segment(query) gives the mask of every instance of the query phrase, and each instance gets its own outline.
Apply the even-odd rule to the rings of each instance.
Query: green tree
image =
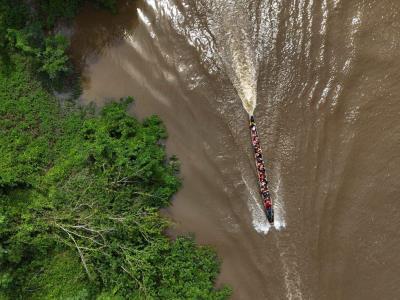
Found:
[[[39,70],[46,73],[50,79],[55,79],[61,75],[69,71],[70,69],[68,65],[69,59],[66,54],[66,50],[69,46],[68,40],[64,36],[60,35],[56,35],[45,38],[45,47],[43,51],[39,55],[41,63]]]
[[[78,0],[56,1],[39,0],[30,2],[35,9],[28,7],[26,1],[0,0],[0,265],[0,299],[226,299],[230,292],[227,288],[216,290],[213,285],[219,266],[215,253],[209,247],[197,247],[191,237],[178,237],[174,242],[163,235],[170,222],[159,215],[158,209],[169,205],[171,198],[181,185],[178,175],[179,165],[175,157],[167,158],[162,141],[168,137],[160,118],[152,116],[140,122],[125,112],[134,99],[128,98],[107,105],[96,115],[90,107],[80,107],[66,100],[62,105],[43,86],[37,75],[37,70],[51,80],[64,78],[68,71],[67,40],[62,36],[48,34],[57,20],[72,17],[83,2]],[[93,1],[100,5],[113,9],[115,1]]]
[[[191,238],[181,237],[171,242],[163,233],[170,223],[159,215],[158,209],[167,206],[180,185],[176,160],[167,158],[162,140],[167,137],[165,128],[158,117],[152,116],[140,122],[126,113],[127,106],[132,102],[131,98],[107,105],[97,115],[74,106],[62,107],[27,73],[22,60],[15,63],[17,67],[13,73],[0,76],[0,148],[2,155],[0,159],[0,275],[1,293],[5,299],[48,299],[61,298],[92,299],[98,297],[103,299],[119,297],[125,299],[225,299],[229,293],[228,289],[215,290],[213,286],[219,264],[213,251],[206,247],[197,247]]]

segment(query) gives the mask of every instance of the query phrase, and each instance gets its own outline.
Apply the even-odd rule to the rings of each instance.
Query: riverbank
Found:
[[[78,17],[74,33],[79,37],[72,50],[100,48],[85,56],[84,80],[82,102],[103,104],[127,94],[136,98],[135,114],[141,119],[155,112],[164,122],[168,131],[167,152],[179,156],[184,183],[167,212],[175,221],[172,234],[195,232],[196,242],[214,245],[223,261],[218,281],[233,286],[232,299],[336,299],[342,297],[351,299],[396,298],[400,291],[392,281],[397,278],[399,257],[392,250],[399,247],[396,227],[400,216],[395,199],[400,168],[392,160],[399,151],[393,142],[399,138],[397,75],[399,50],[398,33],[391,24],[398,24],[399,6],[390,1],[370,7],[362,1],[326,3],[305,2],[282,5],[282,1],[253,1],[189,1],[187,7],[174,0],[156,1],[138,1],[138,6],[121,18],[138,17],[126,23],[125,34],[110,43],[103,43],[102,36],[114,36],[107,32],[112,19],[86,10]],[[256,54],[261,58],[258,80],[256,117],[263,150],[268,158],[267,167],[271,172],[271,189],[284,214],[287,227],[281,231],[270,230],[267,235],[257,233],[263,223],[251,214],[259,199],[248,133],[248,117],[229,77],[234,76],[220,61],[221,56],[230,55],[227,31],[231,26],[261,33],[257,36],[249,34],[253,46],[266,47]],[[225,18],[226,13],[237,14],[240,18]]]
[[[215,289],[214,284],[219,268],[218,258],[210,247],[197,247],[192,238],[180,236],[171,241],[163,234],[170,224],[158,211],[168,206],[173,195],[180,188],[179,165],[176,159],[167,156],[162,142],[168,135],[159,117],[151,116],[139,121],[125,112],[133,99],[126,98],[108,104],[97,113],[90,107],[77,106],[72,99],[59,102],[52,93],[68,78],[74,75],[67,54],[68,40],[51,32],[58,19],[71,19],[79,8],[55,4],[48,6],[32,1],[30,6],[4,1],[1,12],[2,32],[0,80],[1,153],[0,164],[0,251],[0,299],[48,299],[72,297],[82,299],[188,299],[192,298],[225,299],[230,293],[228,288]]]

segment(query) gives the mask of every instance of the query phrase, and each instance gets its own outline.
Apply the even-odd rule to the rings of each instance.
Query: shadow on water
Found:
[[[132,31],[138,23],[137,12],[137,1],[123,0],[125,1],[118,1],[118,10],[116,14],[110,12],[96,7],[92,4],[88,3],[83,7],[80,13],[75,20],[74,25],[74,33],[71,38],[71,55],[73,64],[83,76],[83,83],[88,82],[89,78],[83,72],[88,65],[95,63],[104,50],[110,47],[122,42],[127,31]]]

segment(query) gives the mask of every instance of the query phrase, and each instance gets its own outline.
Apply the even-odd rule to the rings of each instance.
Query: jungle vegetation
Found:
[[[0,0],[0,299],[226,299],[230,293],[229,288],[215,289],[214,282],[219,270],[218,260],[213,250],[205,246],[196,246],[192,237],[181,237],[171,240],[163,234],[170,222],[159,215],[159,209],[168,206],[173,195],[180,188],[179,163],[175,157],[167,157],[162,141],[167,138],[167,132],[158,116],[149,117],[141,122],[126,113],[133,100],[129,97],[110,103],[98,111],[92,107],[81,107],[73,101],[59,101],[52,92],[73,73],[68,56],[68,39],[55,31],[58,22],[72,20],[85,1],[79,0],[38,0],[34,1]],[[98,0],[94,2],[100,7],[116,12],[115,0]]]

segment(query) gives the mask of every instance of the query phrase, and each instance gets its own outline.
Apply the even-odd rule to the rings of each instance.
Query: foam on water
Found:
[[[242,179],[245,184],[248,191],[249,191],[250,197],[248,202],[247,203],[252,216],[252,224],[255,230],[258,232],[263,234],[267,234],[270,230],[271,226],[267,220],[264,212],[257,195],[254,191],[250,186],[246,178],[242,175]]]
[[[260,198],[253,188],[251,188],[249,183],[243,174],[242,179],[245,184],[248,191],[249,191],[250,197],[247,203],[252,216],[252,224],[254,229],[259,233],[267,235],[270,230],[272,226],[267,220],[265,215],[264,210],[261,204]],[[277,230],[280,230],[286,227],[286,224],[284,218],[284,210],[279,197],[276,197],[274,203],[274,218],[275,218],[273,227]],[[277,191],[279,190],[280,182],[279,180]],[[274,194],[278,195],[277,193]]]
[[[274,202],[274,225],[275,229],[280,230],[286,227],[285,216],[285,212],[283,204],[281,197],[282,192],[280,191],[281,187],[281,179],[279,176],[278,183],[275,189],[272,191],[274,195],[273,204]]]
[[[245,110],[249,115],[253,115],[257,104],[257,85],[259,69],[259,65],[262,55],[271,51],[270,46],[265,40],[270,39],[275,39],[277,34],[276,20],[280,5],[278,0],[272,0],[272,6],[273,10],[269,13],[265,13],[269,4],[263,0],[261,6],[262,15],[260,21],[254,20],[255,6],[249,10],[248,1],[244,0],[229,1],[219,0],[208,2],[206,6],[199,5],[196,9],[203,12],[207,25],[195,18],[186,18],[187,15],[194,16],[189,11],[190,6],[186,1],[182,1],[182,6],[177,6],[174,0],[147,0],[148,8],[154,12],[157,20],[168,19],[171,25],[178,34],[185,37],[189,45],[198,51],[202,62],[207,68],[210,74],[224,70],[236,91]],[[243,181],[247,187],[250,195],[248,206],[252,216],[252,225],[257,232],[267,234],[271,226],[267,221],[257,187],[250,188],[244,175],[242,175]],[[279,230],[285,227],[284,210],[279,194],[280,182],[273,194],[275,217],[274,227]],[[138,9],[139,18],[148,28],[150,34],[153,38],[150,22],[142,10]],[[238,15],[238,11],[245,12]]]
[[[231,76],[231,79],[235,87],[242,102],[243,106],[249,115],[253,115],[254,111],[256,107],[257,91],[257,73],[255,64],[252,60],[251,54],[251,50],[246,47],[238,47],[238,41],[232,41],[231,45],[233,49],[232,54],[232,59],[234,76]]]

